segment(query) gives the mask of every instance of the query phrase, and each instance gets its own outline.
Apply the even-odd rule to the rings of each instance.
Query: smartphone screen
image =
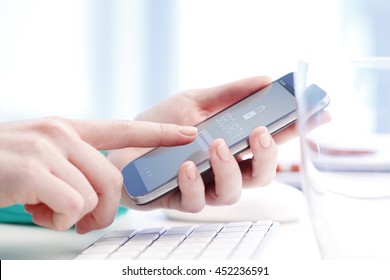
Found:
[[[198,135],[194,141],[186,145],[171,147],[160,147],[155,149],[126,165],[122,171],[124,179],[124,186],[132,199],[138,204],[146,204],[178,186],[177,178],[179,166],[186,161],[193,161],[201,172],[207,171],[210,167],[208,150],[211,142],[218,138],[223,138],[230,149],[235,154],[248,148],[248,137],[252,130],[259,126],[267,126],[271,134],[290,124],[296,120],[296,103],[293,86],[293,74],[291,73],[275,81],[265,88],[253,94],[206,120],[198,125]]]

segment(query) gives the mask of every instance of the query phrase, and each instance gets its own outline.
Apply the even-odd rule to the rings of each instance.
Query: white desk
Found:
[[[152,227],[191,224],[188,222],[181,222],[167,219],[162,211],[157,211],[147,212],[129,211],[124,215],[117,218],[115,222],[108,228],[83,235],[77,234],[74,230],[70,230],[63,232],[58,232],[35,226],[0,224],[0,259],[71,259],[106,232],[113,230],[134,228],[139,229],[146,227]],[[299,222],[285,223],[280,224],[279,228],[276,235],[268,245],[266,254],[266,258],[272,260],[308,260],[319,259],[319,255],[308,217],[303,216]]]

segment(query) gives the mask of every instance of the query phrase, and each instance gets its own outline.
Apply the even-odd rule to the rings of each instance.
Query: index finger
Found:
[[[196,127],[186,126],[181,126],[173,124],[167,124],[142,121],[108,120],[99,121],[75,120],[70,120],[72,126],[76,131],[82,140],[98,149],[117,149],[129,147],[145,147],[168,146],[180,145],[188,143],[194,140],[197,132]]]

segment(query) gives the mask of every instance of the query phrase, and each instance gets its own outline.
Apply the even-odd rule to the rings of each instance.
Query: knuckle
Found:
[[[112,173],[109,181],[110,187],[117,191],[122,189],[123,181],[123,177],[121,173],[118,169],[115,169]]]
[[[132,131],[133,127],[133,122],[131,121],[122,120],[116,119],[117,120],[112,120],[113,126],[118,128],[118,130],[123,131]]]
[[[158,141],[159,142],[155,144],[158,146],[164,145],[163,144],[163,140],[166,132],[166,128],[164,124],[163,123],[159,123],[159,129],[157,135],[158,133],[160,137],[156,137],[156,138]]]
[[[98,200],[99,202],[98,196],[95,192],[91,192],[85,199],[85,204],[86,212],[89,212],[96,208],[97,204],[98,206]]]
[[[240,197],[234,196],[233,197],[229,197],[224,199],[223,201],[224,205],[233,205],[237,203],[239,201]]]
[[[21,161],[19,161],[18,166],[18,173],[22,175],[16,180],[21,183],[26,182],[30,182],[29,186],[30,185],[34,185],[39,184],[39,181],[37,181],[38,176],[36,175],[39,174],[42,170],[42,168],[39,162],[33,157],[26,157]]]
[[[74,225],[72,224],[71,224],[60,222],[58,222],[53,224],[53,229],[57,231],[65,231],[69,229]]]
[[[38,155],[38,156],[47,153],[48,149],[49,143],[45,138],[41,137],[32,137],[28,139],[27,138],[25,144],[28,148],[28,152],[29,154]],[[27,166],[33,167],[33,162],[34,162],[31,158],[29,161],[27,157],[25,163],[23,163]]]
[[[112,223],[114,220],[114,216],[108,216],[97,220],[96,226],[99,228],[103,228],[107,227],[112,224]]]
[[[51,118],[46,118],[39,121],[36,126],[37,126],[38,131],[39,131],[45,135],[49,135],[48,136],[57,138],[58,137],[66,137],[70,135],[69,130],[66,125],[66,119],[59,117],[49,117]]]
[[[117,186],[118,189],[121,189],[123,184],[123,178],[122,173],[118,170],[116,170],[115,175],[116,173],[114,180],[114,186]]]
[[[248,185],[249,188],[259,187],[263,187],[268,185],[274,181],[276,176],[276,174],[274,173],[269,173],[267,174],[262,174],[261,176],[256,174],[253,174],[252,176],[252,180],[251,184]]]
[[[240,193],[235,195],[231,195],[227,196],[228,195],[220,196],[218,199],[219,202],[223,205],[232,205],[238,202],[241,196],[241,191]]]
[[[98,229],[104,228],[107,227],[113,223],[115,216],[115,214],[107,215],[99,215],[98,218],[95,214],[91,214],[93,215],[93,228]]]
[[[202,209],[203,211],[204,205],[198,204],[190,204],[192,205],[188,205],[185,207],[185,211],[191,213],[199,213]]]
[[[67,208],[68,214],[73,217],[80,216],[83,212],[85,205],[85,201],[82,199],[73,199],[68,201]]]
[[[67,210],[67,212],[53,216],[53,229],[57,230],[58,231],[63,231],[68,229],[73,226],[80,216],[82,215],[84,207],[84,203],[83,200],[79,199],[76,199],[68,201]]]
[[[272,173],[274,174],[270,174],[264,178],[263,179],[260,183],[260,186],[266,186],[273,182],[275,180],[276,174]]]

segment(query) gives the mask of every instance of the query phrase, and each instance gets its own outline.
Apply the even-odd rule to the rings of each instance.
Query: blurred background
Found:
[[[297,60],[309,56],[345,54],[350,55],[390,55],[390,46],[387,28],[390,24],[389,12],[390,2],[385,0],[325,1],[295,0],[184,0],[34,0],[0,0],[0,121],[55,115],[76,118],[104,119],[109,118],[133,119],[140,112],[170,95],[187,89],[208,87],[255,75],[266,75],[276,78],[295,69]]]

